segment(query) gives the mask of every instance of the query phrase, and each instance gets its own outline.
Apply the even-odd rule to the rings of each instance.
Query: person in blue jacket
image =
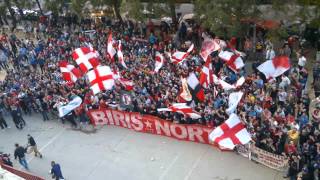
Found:
[[[58,180],[63,180],[64,178],[62,174],[60,165],[58,163],[54,163],[56,162],[54,161],[51,162],[51,167],[52,167],[50,172],[52,176],[53,179]]]

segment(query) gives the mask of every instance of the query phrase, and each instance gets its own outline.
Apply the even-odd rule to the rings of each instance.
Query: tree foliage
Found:
[[[210,29],[211,31],[215,32],[218,36],[227,38],[233,36],[244,36],[248,28],[248,24],[242,23],[257,19],[259,17],[260,13],[257,8],[255,0],[249,0],[245,1],[239,0],[196,0],[194,4],[195,4],[195,10],[196,16],[203,26]]]
[[[47,10],[52,11],[52,12],[54,15],[58,15],[63,12],[62,11],[62,10],[65,5],[65,0],[45,0],[45,6]]]

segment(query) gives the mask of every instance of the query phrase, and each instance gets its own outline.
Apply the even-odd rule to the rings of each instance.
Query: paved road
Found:
[[[50,161],[55,160],[61,164],[63,173],[67,180],[96,180],[115,179],[124,180],[128,179],[135,180],[148,180],[152,179],[167,180],[178,180],[182,179],[199,180],[266,180],[281,179],[282,174],[258,164],[251,162],[240,156],[230,152],[221,152],[215,148],[202,144],[181,141],[149,134],[139,133],[126,129],[110,126],[106,126],[94,133],[86,133],[70,129],[69,124],[63,125],[55,121],[43,122],[38,114],[31,117],[26,116],[27,123],[27,127],[21,131],[13,127],[11,118],[6,118],[11,125],[11,129],[0,131],[0,151],[9,152],[13,153],[14,147],[14,143],[26,144],[27,139],[26,135],[29,133],[34,136],[38,144],[38,147],[44,155],[43,159],[36,158],[32,155],[27,155],[27,159],[29,163],[31,171],[48,179],[50,179],[48,172],[50,168]],[[15,166],[20,167],[16,160]]]

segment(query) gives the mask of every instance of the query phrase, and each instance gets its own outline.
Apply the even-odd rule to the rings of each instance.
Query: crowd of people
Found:
[[[124,110],[159,116],[163,119],[177,123],[200,124],[210,127],[217,127],[229,118],[225,111],[228,105],[228,97],[230,93],[217,86],[217,96],[212,85],[205,89],[205,101],[191,104],[195,110],[201,114],[202,118],[195,120],[177,113],[167,112],[157,112],[158,108],[167,107],[179,101],[178,96],[181,89],[180,77],[187,77],[190,72],[194,72],[199,75],[204,61],[199,54],[203,34],[211,35],[213,39],[215,34],[204,31],[198,24],[182,23],[176,33],[165,24],[156,29],[152,23],[145,25],[129,22],[122,24],[112,22],[109,26],[92,24],[79,26],[74,24],[66,25],[56,23],[42,22],[36,29],[33,35],[19,37],[14,34],[2,33],[0,48],[0,66],[7,74],[4,80],[0,82],[0,124],[2,129],[8,128],[7,122],[10,114],[17,128],[22,129],[26,124],[22,116],[29,116],[40,112],[45,122],[51,119],[58,120],[57,107],[67,102],[72,96],[77,95],[83,99],[83,104],[60,121],[70,121],[75,128],[80,124],[90,123],[86,113],[89,109],[108,108],[119,108],[121,93],[126,88],[119,83],[110,91],[105,91],[96,95],[91,92],[85,77],[72,84],[64,81],[61,75],[58,64],[59,60],[68,60],[71,64],[75,64],[71,56],[72,51],[76,48],[90,45],[100,53],[100,64],[109,66],[124,78],[134,81],[132,108]],[[304,179],[318,179],[320,164],[320,142],[319,120],[310,118],[308,113],[310,100],[306,87],[308,73],[303,49],[295,49],[285,42],[280,49],[274,48],[271,42],[261,36],[257,45],[260,54],[252,64],[252,70],[246,71],[251,68],[244,68],[238,73],[232,72],[215,53],[211,54],[215,74],[228,83],[233,84],[243,75],[246,79],[244,85],[238,88],[244,95],[237,109],[237,113],[248,129],[256,146],[273,153],[288,156],[289,160],[289,170],[287,175],[292,179],[297,179],[299,174]],[[256,69],[257,65],[277,55],[285,55],[290,56],[292,66],[290,70],[274,80],[268,80]],[[154,73],[155,53],[160,52],[186,51],[192,42],[197,46],[182,65],[172,64],[167,56],[165,63],[158,73]],[[126,64],[128,69],[124,68],[118,61],[109,59],[107,53],[107,35],[112,32],[114,40],[121,40]],[[253,50],[251,38],[247,38],[243,50],[248,53]],[[95,29],[94,33],[85,33],[85,30]]]

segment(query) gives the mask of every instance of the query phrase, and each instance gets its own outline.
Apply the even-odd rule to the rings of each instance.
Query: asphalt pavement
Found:
[[[165,137],[149,134],[140,133],[130,130],[113,126],[105,126],[94,131],[89,126],[86,131],[82,131],[71,129],[68,123],[64,125],[56,120],[51,120],[47,122],[43,122],[41,116],[37,114],[32,116],[24,116],[27,122],[27,126],[23,130],[19,130],[14,127],[11,117],[6,117],[7,122],[10,124],[11,128],[0,132],[0,151],[13,154],[14,148],[14,143],[18,143],[22,145],[27,145],[27,134],[31,134],[35,139],[40,150],[44,155],[43,160],[28,153],[27,157],[31,172],[47,179],[52,179],[49,175],[50,163],[53,159],[61,165],[63,174],[67,180],[104,180],[108,179],[121,180],[149,180],[153,179],[166,180],[258,180],[268,180],[281,179],[282,174],[256,163],[250,161],[232,152],[222,152],[215,148],[208,145],[190,142],[181,141]],[[17,161],[14,160],[14,167],[21,168]]]

